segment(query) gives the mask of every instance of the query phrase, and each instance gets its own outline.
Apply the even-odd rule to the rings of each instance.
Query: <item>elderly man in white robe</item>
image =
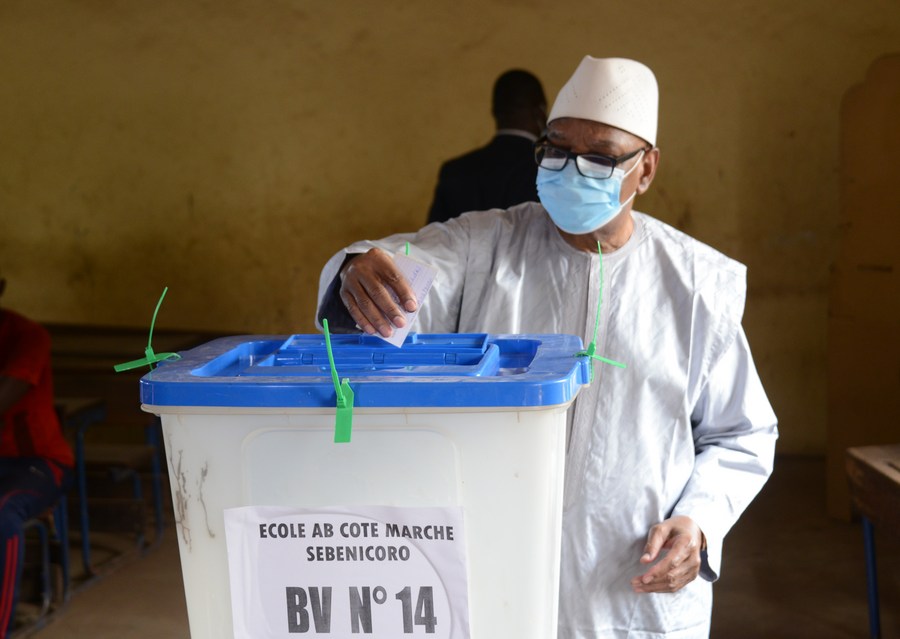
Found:
[[[354,244],[331,258],[321,274],[318,317],[336,326],[389,336],[420,303],[390,257],[409,243],[412,257],[435,266],[439,274],[412,327],[419,332],[557,333],[580,334],[600,354],[627,365],[623,368],[596,363],[594,383],[580,392],[573,409],[567,449],[558,636],[562,638],[708,637],[713,583],[719,576],[724,537],[771,474],[778,425],[757,373],[741,323],[746,291],[744,266],[646,214],[632,210],[634,199],[648,190],[659,165],[657,138],[658,87],[653,71],[637,61],[586,57],[560,92],[550,112],[546,136],[535,145],[540,203],[525,203],[508,209],[474,212],[406,234]]]

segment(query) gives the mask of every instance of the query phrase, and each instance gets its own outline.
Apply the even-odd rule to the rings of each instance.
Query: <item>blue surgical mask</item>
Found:
[[[558,228],[573,235],[587,234],[595,231],[612,221],[619,213],[635,196],[636,191],[624,202],[620,202],[621,188],[623,180],[636,167],[641,164],[639,160],[627,172],[616,168],[608,179],[587,178],[578,172],[574,161],[570,160],[561,171],[552,171],[539,167],[536,182],[539,199]]]

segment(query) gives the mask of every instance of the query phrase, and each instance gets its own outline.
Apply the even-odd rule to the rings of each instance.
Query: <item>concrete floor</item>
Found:
[[[190,639],[176,539],[170,528],[159,545],[143,557],[133,555],[124,559],[109,573],[75,592],[67,605],[53,614],[49,623],[37,632],[21,631],[13,638],[60,639]]]
[[[713,637],[729,639],[759,638],[824,639],[869,638],[865,564],[861,524],[838,521],[826,516],[824,459],[816,458],[789,458],[777,458],[773,476],[727,538],[721,578],[714,589]],[[876,542],[883,639],[900,639],[900,535],[877,529]]]
[[[825,514],[824,461],[818,458],[779,458],[775,475],[726,540],[722,577],[716,586],[712,637],[726,639],[759,638],[832,639],[869,638],[862,542],[860,524],[830,520]],[[110,574],[77,591],[65,607],[52,615],[51,621],[38,632],[21,631],[15,638],[29,636],[38,639],[189,639],[189,633],[175,536],[169,527],[161,544],[148,554],[123,560]],[[882,638],[900,639],[900,538],[878,531],[878,554],[881,594]]]

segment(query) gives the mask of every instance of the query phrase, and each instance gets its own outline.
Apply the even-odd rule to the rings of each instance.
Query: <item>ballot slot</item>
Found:
[[[410,334],[401,350],[375,338],[363,335],[331,335],[335,366],[342,376],[358,377],[384,374],[404,376],[432,377],[437,376],[488,376],[521,374],[527,372],[541,342],[529,339],[498,339],[490,342],[485,334],[454,335],[426,335]],[[281,343],[271,340],[246,342],[193,370],[191,374],[197,377],[265,376],[312,377],[328,376],[330,368],[324,336],[293,335]]]

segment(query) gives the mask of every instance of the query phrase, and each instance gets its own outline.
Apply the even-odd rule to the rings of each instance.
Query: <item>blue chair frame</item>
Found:
[[[39,617],[43,617],[49,612],[53,598],[53,591],[51,575],[51,566],[55,559],[60,566],[62,578],[61,604],[65,604],[69,599],[70,591],[70,561],[68,527],[67,497],[64,493],[54,506],[38,516],[26,521],[23,528],[25,533],[30,530],[34,530],[38,533],[40,552],[41,607]],[[51,544],[58,546],[58,553],[51,552]]]

